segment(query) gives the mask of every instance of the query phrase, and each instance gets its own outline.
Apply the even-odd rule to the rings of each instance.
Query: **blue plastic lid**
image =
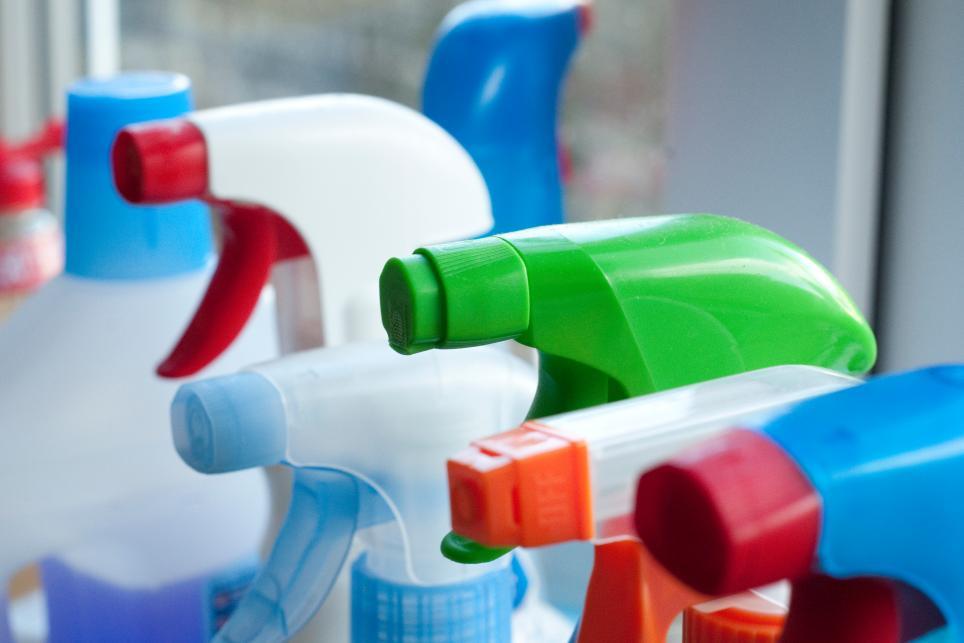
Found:
[[[462,144],[477,164],[489,189],[495,223],[492,234],[563,222],[563,203],[557,139],[557,116],[560,92],[569,62],[579,43],[581,18],[585,6],[575,1],[544,0],[525,4],[504,0],[467,2],[452,11],[441,26],[429,63],[423,87],[423,112]]]
[[[385,580],[372,574],[366,564],[367,556],[362,554],[352,567],[351,610],[351,643],[374,643],[378,642],[433,643],[437,641],[452,643],[486,643],[511,641],[511,620],[513,597],[515,593],[515,575],[510,568],[504,567],[465,582],[439,586],[406,585]]]
[[[211,230],[206,206],[195,201],[160,207],[134,206],[123,200],[114,188],[110,151],[116,132],[130,123],[181,116],[193,108],[189,78],[177,74],[150,72],[124,74],[105,79],[85,79],[73,84],[68,91],[67,108],[65,234],[67,274],[98,279],[143,279],[175,275],[200,269],[207,263],[212,252]]]
[[[195,470],[204,473],[217,473],[278,464],[285,456],[287,433],[286,418],[283,399],[280,392],[269,380],[254,372],[242,372],[189,383],[180,387],[171,405],[171,425],[176,450],[184,461]]]

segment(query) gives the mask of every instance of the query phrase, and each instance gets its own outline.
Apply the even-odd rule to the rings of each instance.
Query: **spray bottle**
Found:
[[[860,386],[811,400],[770,421],[743,423],[646,473],[639,481],[635,515],[637,531],[663,566],[701,592],[728,593],[783,578],[795,581],[783,642],[811,641],[884,643],[909,641],[946,624],[944,630],[930,636],[961,640],[964,572],[959,551],[964,529],[957,497],[961,482],[961,418],[964,413],[964,366],[937,366],[878,378]],[[688,510],[672,516],[666,507],[681,502]]]
[[[5,309],[58,274],[63,268],[63,239],[59,224],[53,214],[42,206],[45,200],[42,161],[44,157],[60,150],[63,145],[63,126],[60,121],[50,120],[42,131],[27,141],[13,146],[0,138],[0,317]]]
[[[186,462],[203,473],[215,473],[284,462],[296,467],[292,507],[265,569],[219,637],[225,641],[285,640],[299,629],[325,599],[344,564],[351,566],[351,636],[354,643],[389,640],[472,642],[509,640],[515,581],[508,558],[476,568],[446,561],[436,545],[448,528],[444,459],[470,436],[481,437],[488,429],[521,420],[535,390],[535,370],[509,352],[486,346],[469,351],[428,353],[412,363],[379,342],[307,351],[248,369],[240,374],[183,385],[171,408],[175,443]],[[356,533],[361,543],[359,558],[349,560]]]
[[[170,185],[154,195],[141,173],[148,166],[163,172],[165,162],[179,155],[175,150],[152,161],[146,146],[142,156],[136,132],[119,140],[115,157],[119,189],[134,201],[161,200],[200,193],[230,207],[225,216],[229,244],[218,276],[183,340],[159,370],[170,377],[191,373],[228,343],[244,317],[244,301],[251,299],[271,270],[278,293],[282,342],[286,351],[378,336],[375,293],[377,272],[386,249],[372,244],[371,230],[379,230],[380,241],[401,249],[409,240],[459,238],[490,229],[488,198],[462,153],[453,152],[451,143],[405,110],[363,97],[327,97],[329,125],[319,135],[326,165],[320,169],[312,154],[303,184],[318,185],[317,175],[328,177],[319,196],[293,202],[292,195],[306,193],[296,177],[284,186],[262,186],[264,175],[233,178],[240,160],[252,155],[213,152],[198,165],[194,184],[185,188]],[[546,150],[541,135],[544,118],[553,118],[566,62],[576,46],[582,9],[574,3],[555,3],[536,13],[502,2],[472,5],[442,28],[425,83],[425,107],[445,126],[472,141],[467,150],[476,159],[481,154],[497,175],[498,158],[513,153],[542,161],[547,153],[555,164],[556,148]],[[506,151],[482,147],[480,139],[494,116],[522,102],[530,106],[535,99],[546,104],[531,113],[533,135],[517,139]],[[453,81],[448,72],[460,65],[454,57],[467,56],[476,64],[486,58],[464,44],[480,40],[503,43],[487,56],[500,62],[510,78],[537,80],[537,84],[491,84],[492,66],[483,64]],[[197,116],[194,144],[221,147],[224,134],[217,113]],[[364,154],[338,130],[355,102],[363,107],[378,104],[378,109],[359,110],[358,124],[371,143]],[[515,41],[536,42],[561,63],[550,70],[534,68],[525,51],[500,54]],[[140,142],[182,140],[184,150],[192,149],[191,136],[161,127]],[[393,110],[405,115],[387,127],[374,127],[380,113]],[[209,186],[206,174],[208,162],[224,178]],[[289,158],[279,141],[280,158],[289,169],[301,160]],[[351,240],[365,236],[367,245],[346,254]],[[359,176],[382,188],[376,192],[358,185]],[[280,239],[273,250],[259,239],[259,235]],[[319,269],[299,256],[309,247]],[[243,213],[237,202],[224,204],[225,197],[250,202]],[[329,618],[325,632],[336,641],[339,637]],[[508,201],[501,199],[503,213],[496,212],[497,221],[508,215]],[[236,133],[243,134],[249,121],[239,122]],[[291,134],[303,146],[305,139],[297,130]],[[464,104],[461,97],[472,95],[477,103]],[[348,217],[324,216],[349,211]],[[389,162],[384,150],[395,148]],[[271,208],[251,208],[251,201]],[[260,149],[252,163],[262,162]],[[559,210],[546,208],[554,218]],[[411,202],[415,193],[423,202]],[[190,168],[180,176],[193,176]]]
[[[422,93],[423,113],[446,129],[465,147],[482,172],[490,194],[495,222],[492,234],[563,222],[563,203],[557,130],[561,91],[572,56],[592,26],[592,6],[585,0],[539,0],[525,4],[509,0],[477,0],[457,6],[441,23],[427,70]]]
[[[772,365],[797,363],[822,366],[846,373],[864,373],[874,361],[875,345],[872,333],[846,294],[826,271],[802,251],[772,233],[734,219],[705,215],[679,215],[555,226],[420,249],[412,256],[389,260],[381,274],[382,320],[393,348],[408,354],[431,348],[457,348],[514,339],[539,351],[539,387],[528,417],[537,418]],[[462,562],[484,562],[504,554],[452,534],[442,545],[447,556]],[[583,621],[580,640],[592,640],[591,626]],[[619,577],[619,569],[605,571]]]
[[[251,578],[253,557],[267,521],[268,497],[262,475],[253,471],[212,481],[186,468],[171,447],[163,416],[176,385],[149,375],[154,355],[175,337],[208,278],[212,255],[211,232],[206,209],[198,203],[142,210],[127,206],[112,188],[109,148],[117,129],[140,119],[180,115],[191,108],[190,83],[184,76],[148,72],[79,82],[69,88],[66,151],[66,271],[38,291],[0,328],[0,355],[17,372],[0,387],[0,425],[5,432],[0,458],[4,489],[20,490],[0,496],[4,548],[0,560],[0,578],[7,579],[18,567],[46,556],[42,571],[47,597],[50,641],[150,641],[159,636],[197,642],[210,636],[222,611],[233,606],[232,592]],[[275,354],[270,307],[258,306],[255,323],[216,367],[225,371]]]
[[[182,119],[141,124],[122,131],[114,147],[115,178],[122,195],[136,203],[154,203],[201,197],[217,202],[224,223],[225,243],[218,269],[186,332],[158,370],[163,376],[178,377],[193,373],[230,345],[244,326],[254,302],[270,277],[275,286],[278,305],[278,330],[283,352],[349,343],[377,335],[377,276],[382,256],[418,239],[453,239],[479,234],[492,225],[485,184],[471,158],[446,132],[420,114],[393,103],[372,97],[338,94],[278,100],[196,112]],[[348,640],[348,578],[338,586],[314,635],[334,641]],[[287,469],[274,468],[271,473],[275,529],[282,523],[292,488]]]
[[[786,365],[752,371],[528,422],[515,429],[477,441],[447,462],[453,530],[489,547],[536,547],[576,540],[602,540],[633,534],[634,489],[640,473],[700,440],[720,433],[746,418],[768,417],[795,402],[859,383],[857,379],[830,370],[808,366]],[[767,632],[776,640],[785,608],[764,596],[747,595],[711,602],[674,581],[651,590],[646,611],[659,616],[645,618],[646,640],[704,643],[743,639],[765,643]],[[645,556],[636,569],[640,578],[635,585],[653,587],[652,560]],[[665,629],[682,608],[692,605],[684,615],[681,632]],[[618,623],[611,628],[611,640],[624,640]],[[608,592],[608,596],[632,596],[622,592]]]

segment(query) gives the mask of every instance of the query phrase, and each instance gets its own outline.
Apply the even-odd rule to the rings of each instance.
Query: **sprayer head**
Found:
[[[127,126],[119,132],[111,150],[113,172],[118,192],[128,201],[135,204],[159,204],[201,197],[208,192],[208,170],[206,145],[202,132],[186,118],[176,118]]]
[[[171,405],[171,420],[174,443],[181,458],[194,469],[203,473],[220,473],[279,463],[285,455],[287,430],[284,406],[281,394],[267,379],[255,373],[244,372],[186,384],[180,387]]]
[[[637,532],[646,546],[665,568],[694,589],[710,595],[725,595],[772,583],[787,578],[799,578],[808,574],[816,551],[821,512],[819,497],[793,460],[774,442],[760,433],[748,430],[735,430],[717,437],[644,474],[638,483],[635,518]]]
[[[388,333],[391,346],[400,353],[410,354],[431,348],[455,348],[493,343],[518,336],[527,329],[529,322],[529,292],[525,265],[513,247],[497,236],[481,239],[439,245],[417,251],[416,255],[388,260],[380,277],[382,323]]]

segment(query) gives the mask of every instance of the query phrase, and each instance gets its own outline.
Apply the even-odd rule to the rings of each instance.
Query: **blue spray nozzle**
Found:
[[[242,372],[234,374],[186,384],[180,387],[171,405],[171,423],[175,446],[180,456],[190,466],[201,473],[219,473],[276,464],[284,458],[287,432],[282,394],[265,378],[255,373]]]
[[[543,0],[524,5],[503,0],[467,2],[453,10],[440,27],[428,65],[423,90],[423,112],[453,135],[467,150],[482,172],[490,193],[495,224],[492,234],[563,222],[563,209],[559,147],[557,143],[558,105],[566,71],[588,22],[588,4],[575,0]]]
[[[114,138],[121,128],[132,123],[180,116],[193,109],[190,82],[184,75],[156,72],[122,74],[104,79],[87,79],[76,82],[68,89],[67,104],[65,235],[67,273],[95,279],[141,279],[171,276],[201,269],[211,257],[212,237],[206,206],[195,201],[157,207],[138,207],[126,203],[118,193],[113,182],[110,151]]]

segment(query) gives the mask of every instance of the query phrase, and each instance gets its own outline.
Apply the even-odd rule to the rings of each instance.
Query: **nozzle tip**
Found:
[[[201,197],[207,192],[208,181],[207,150],[202,132],[186,119],[170,119],[127,126],[119,132],[112,147],[111,159],[116,188],[123,198],[134,204],[156,204]]]
[[[426,257],[417,254],[406,257],[389,259],[380,276],[381,307],[382,321],[392,348],[403,354],[412,354],[436,346],[442,337],[443,326],[441,296],[441,288],[438,277]]]
[[[697,591],[712,595],[726,595],[806,574],[810,568],[816,550],[820,519],[820,499],[794,462],[770,439],[755,431],[737,430],[718,437],[644,474],[638,482],[635,517],[636,530],[647,548],[668,571]]]
[[[192,468],[203,473],[219,473],[276,464],[284,458],[286,446],[286,418],[281,394],[267,379],[255,373],[245,372],[191,383],[180,386],[171,407],[171,421],[174,444],[179,455]]]

